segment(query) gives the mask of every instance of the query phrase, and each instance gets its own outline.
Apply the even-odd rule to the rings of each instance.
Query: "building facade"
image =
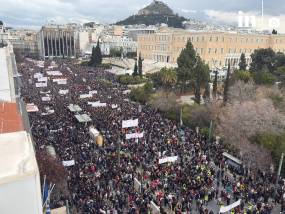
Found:
[[[76,29],[72,26],[64,25],[66,26],[58,25],[50,25],[48,26],[43,26],[39,33],[40,41],[39,39],[41,50],[40,48],[41,52],[40,52],[42,57],[76,57],[76,56],[78,52],[78,48],[76,44],[79,42],[75,40],[79,37],[77,37],[77,33]]]
[[[229,63],[234,67],[238,66],[240,55],[245,52],[248,64],[250,61],[250,56],[256,49],[263,48],[271,48],[275,51],[285,53],[285,35],[275,35],[253,34],[243,34],[235,32],[208,32],[188,31],[180,29],[168,28],[165,27],[153,34],[138,35],[138,49],[137,54],[141,53],[141,56],[145,59],[149,59],[157,62],[176,63],[181,52],[185,47],[188,40],[191,41],[196,51],[207,64],[212,68],[218,67],[221,68],[228,65]]]

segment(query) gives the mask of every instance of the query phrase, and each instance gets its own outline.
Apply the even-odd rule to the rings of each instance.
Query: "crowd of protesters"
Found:
[[[231,165],[223,155],[225,151],[223,144],[215,140],[211,141],[197,132],[165,118],[162,114],[148,105],[143,106],[128,99],[127,87],[117,83],[115,75],[103,69],[84,66],[75,63],[75,60],[46,60],[43,66],[39,66],[37,61],[27,59],[17,67],[22,76],[22,98],[27,103],[33,103],[38,106],[39,112],[29,113],[36,150],[43,149],[47,146],[53,146],[58,157],[63,161],[74,160],[76,164],[65,167],[68,172],[67,181],[70,194],[69,202],[75,207],[78,213],[146,213],[196,213],[205,214],[218,213],[220,207],[229,205],[241,199],[241,204],[233,209],[231,213],[254,213],[269,214],[276,210],[285,210],[283,196],[283,181],[279,182],[276,194],[274,187],[275,176],[271,173],[255,170],[255,173],[240,166],[239,171]],[[66,108],[70,104],[77,104],[83,109],[79,114],[86,113],[92,118],[91,122],[81,123],[74,117],[75,113]],[[89,126],[95,126],[102,135],[104,142],[102,146],[95,144],[89,133]],[[67,78],[67,84],[58,84],[52,81],[53,77],[46,74],[47,70],[61,71],[63,75],[56,78]],[[47,87],[36,87],[35,73],[40,73],[48,78]],[[131,128],[122,128],[122,120],[139,119],[139,126]],[[178,160],[171,163],[159,164],[159,158],[178,156]],[[143,133],[143,138],[126,140],[126,133]],[[96,102],[107,103],[107,107],[91,107],[87,102]],[[93,90],[98,91],[89,98],[81,99],[79,94],[87,94]],[[51,101],[41,101],[44,96],[50,97]],[[69,90],[67,94],[59,94],[59,90]],[[48,109],[55,112],[46,113]]]

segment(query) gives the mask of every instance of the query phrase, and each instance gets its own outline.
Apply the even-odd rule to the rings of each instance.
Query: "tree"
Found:
[[[277,30],[273,29],[272,33],[273,35],[277,35],[278,34]]]
[[[138,72],[141,77],[143,73],[142,66],[142,61],[143,61],[141,57],[141,54],[139,54],[138,65]]]
[[[169,89],[173,88],[173,86],[175,86],[177,82],[177,77],[175,69],[169,68],[170,69],[163,67],[165,68],[162,68],[160,72],[160,76],[161,82],[164,88],[168,90]]]
[[[239,71],[235,71],[233,77],[235,81],[241,81],[239,80],[246,82],[248,82],[252,80],[252,76],[250,72],[245,70],[237,70]]]
[[[277,134],[284,131],[284,117],[274,106],[271,100],[264,97],[257,97],[258,99],[250,100],[251,94],[250,97],[241,102],[232,100],[232,102],[223,107],[218,116],[218,131],[220,135],[222,135],[226,142],[232,145],[239,150],[245,163],[251,163],[263,169],[269,168],[271,161],[271,153],[258,145],[250,143],[250,139],[260,133],[272,133]],[[246,93],[243,97],[247,97]]]
[[[91,58],[89,62],[89,66],[93,66],[96,67],[102,64],[102,57],[99,41],[98,39],[97,44],[95,48],[93,45]]]
[[[177,103],[176,100],[177,98],[175,94],[174,93],[170,93],[163,91],[159,91],[151,96],[150,102],[149,102],[152,107],[161,111],[166,112],[171,110],[177,107]]]
[[[206,100],[208,103],[210,100],[210,84],[208,84],[210,83],[206,84],[203,96],[204,100]]]
[[[134,69],[133,76],[137,76],[138,74],[138,68],[136,60],[135,62]]]
[[[213,85],[213,96],[216,100],[217,94],[218,80],[218,70],[215,70],[215,75]]]
[[[274,68],[274,66],[275,52],[270,48],[266,49],[261,49],[255,50],[253,54],[251,55],[252,61],[252,62],[250,65],[250,70],[253,72],[257,72],[257,73],[264,69],[268,69],[269,72],[272,72]]]
[[[226,78],[224,86],[224,90],[223,97],[224,105],[228,100],[228,92],[229,88],[230,74],[230,65],[228,65],[227,75]]]
[[[241,70],[246,70],[247,66],[245,55],[243,52],[240,57],[239,68]]]
[[[196,53],[192,44],[190,40],[189,39],[187,43],[185,49],[183,49],[180,55],[177,60],[178,67],[177,72],[178,82],[181,84],[182,88],[181,87],[183,93],[188,83],[191,79],[192,79],[195,67],[196,67],[197,60],[196,59]]]

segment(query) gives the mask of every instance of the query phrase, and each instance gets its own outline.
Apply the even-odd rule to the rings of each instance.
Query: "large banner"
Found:
[[[224,213],[229,211],[240,205],[241,201],[242,200],[239,200],[230,205],[223,207],[220,208],[220,213]]]
[[[66,167],[71,166],[75,165],[75,160],[71,160],[67,161],[62,161],[63,165],[64,166],[68,166]]]
[[[47,82],[42,82],[44,83],[36,83],[36,86],[37,88],[42,87],[47,87]]]
[[[137,127],[138,125],[138,119],[134,119],[136,120],[123,120],[122,123],[122,128]]]
[[[159,160],[159,164],[168,163],[169,162],[173,162],[177,161],[178,157],[179,156],[171,156],[173,157],[168,157],[160,159]]]
[[[143,138],[144,134],[144,132],[140,133],[136,133],[126,134],[126,139],[129,140],[127,139],[132,139]]]

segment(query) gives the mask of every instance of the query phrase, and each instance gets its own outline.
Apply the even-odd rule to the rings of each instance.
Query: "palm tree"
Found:
[[[162,68],[160,72],[160,76],[162,84],[165,89],[171,89],[175,86],[177,82],[177,78],[176,71],[174,69],[170,68],[169,69],[167,68]]]

